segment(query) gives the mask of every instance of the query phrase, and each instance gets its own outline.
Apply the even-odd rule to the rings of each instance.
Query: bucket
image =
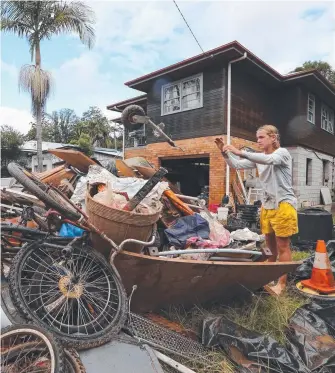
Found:
[[[228,213],[229,209],[226,207],[219,207],[217,211],[218,215],[218,220],[223,221],[227,221]]]
[[[148,241],[152,233],[154,225],[159,219],[161,211],[156,212],[152,214],[141,214],[112,208],[97,201],[92,198],[97,193],[97,186],[92,185],[86,196],[86,208],[90,223],[91,223],[104,233],[118,245],[123,241],[130,238],[142,241]],[[109,257],[111,249],[110,245],[96,233],[92,233],[91,237],[94,248],[101,253],[107,258]],[[143,246],[135,243],[127,243],[124,247],[125,250],[139,253],[142,250]]]

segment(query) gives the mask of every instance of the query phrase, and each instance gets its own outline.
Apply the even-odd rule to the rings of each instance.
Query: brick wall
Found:
[[[210,199],[209,203],[220,203],[225,193],[225,176],[226,170],[224,160],[220,152],[215,145],[214,141],[217,136],[210,136],[206,137],[202,137],[177,141],[177,145],[181,147],[183,151],[172,147],[166,143],[157,143],[149,144],[144,147],[138,148],[126,149],[125,154],[125,158],[138,157],[143,157],[145,158],[156,167],[160,167],[160,159],[163,158],[167,159],[187,157],[191,158],[200,156],[209,157],[210,163],[210,173],[209,177],[210,195]],[[239,138],[231,137],[231,143],[238,148],[240,148],[244,146],[255,147],[256,143]],[[231,180],[235,175],[235,171],[232,169],[231,176]],[[226,136],[222,136],[225,142]]]
[[[334,182],[334,166],[335,158],[325,154],[301,147],[287,147],[293,159],[293,186],[297,197],[300,204],[305,201],[309,201],[313,205],[322,204],[320,189],[325,186],[331,190],[335,187]],[[325,163],[322,161],[328,161],[327,167],[328,181],[324,183],[324,167]],[[307,159],[309,159],[310,172],[307,173]]]

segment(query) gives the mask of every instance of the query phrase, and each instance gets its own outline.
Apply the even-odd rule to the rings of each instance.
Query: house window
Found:
[[[162,86],[161,115],[165,115],[188,110],[199,108],[203,106],[203,75],[199,74],[180,81],[169,84]]]
[[[330,133],[334,134],[334,111],[325,105],[323,104],[321,108],[321,128]]]
[[[311,94],[308,94],[308,100],[307,117],[307,121],[313,124],[315,124],[315,96]]]
[[[312,185],[312,159],[306,158],[306,185],[308,186]]]

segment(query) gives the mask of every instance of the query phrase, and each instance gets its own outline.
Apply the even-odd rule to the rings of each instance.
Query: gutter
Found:
[[[122,110],[118,109],[117,106],[109,107],[107,105],[107,110],[115,111],[118,112],[122,113]]]
[[[238,62],[247,58],[247,53],[245,52],[243,56],[237,59],[233,60],[228,63],[228,83],[227,88],[228,92],[227,93],[228,97],[227,104],[227,146],[231,143],[230,139],[231,129],[231,65],[236,62]],[[230,168],[227,163],[226,166],[226,195],[229,196],[230,184]]]

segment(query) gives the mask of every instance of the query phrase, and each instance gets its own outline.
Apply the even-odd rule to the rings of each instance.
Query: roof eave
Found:
[[[147,100],[147,94],[144,94],[142,95],[125,100],[112,104],[108,105],[107,108],[108,110],[120,112],[123,111],[117,107],[127,105],[143,102]]]

